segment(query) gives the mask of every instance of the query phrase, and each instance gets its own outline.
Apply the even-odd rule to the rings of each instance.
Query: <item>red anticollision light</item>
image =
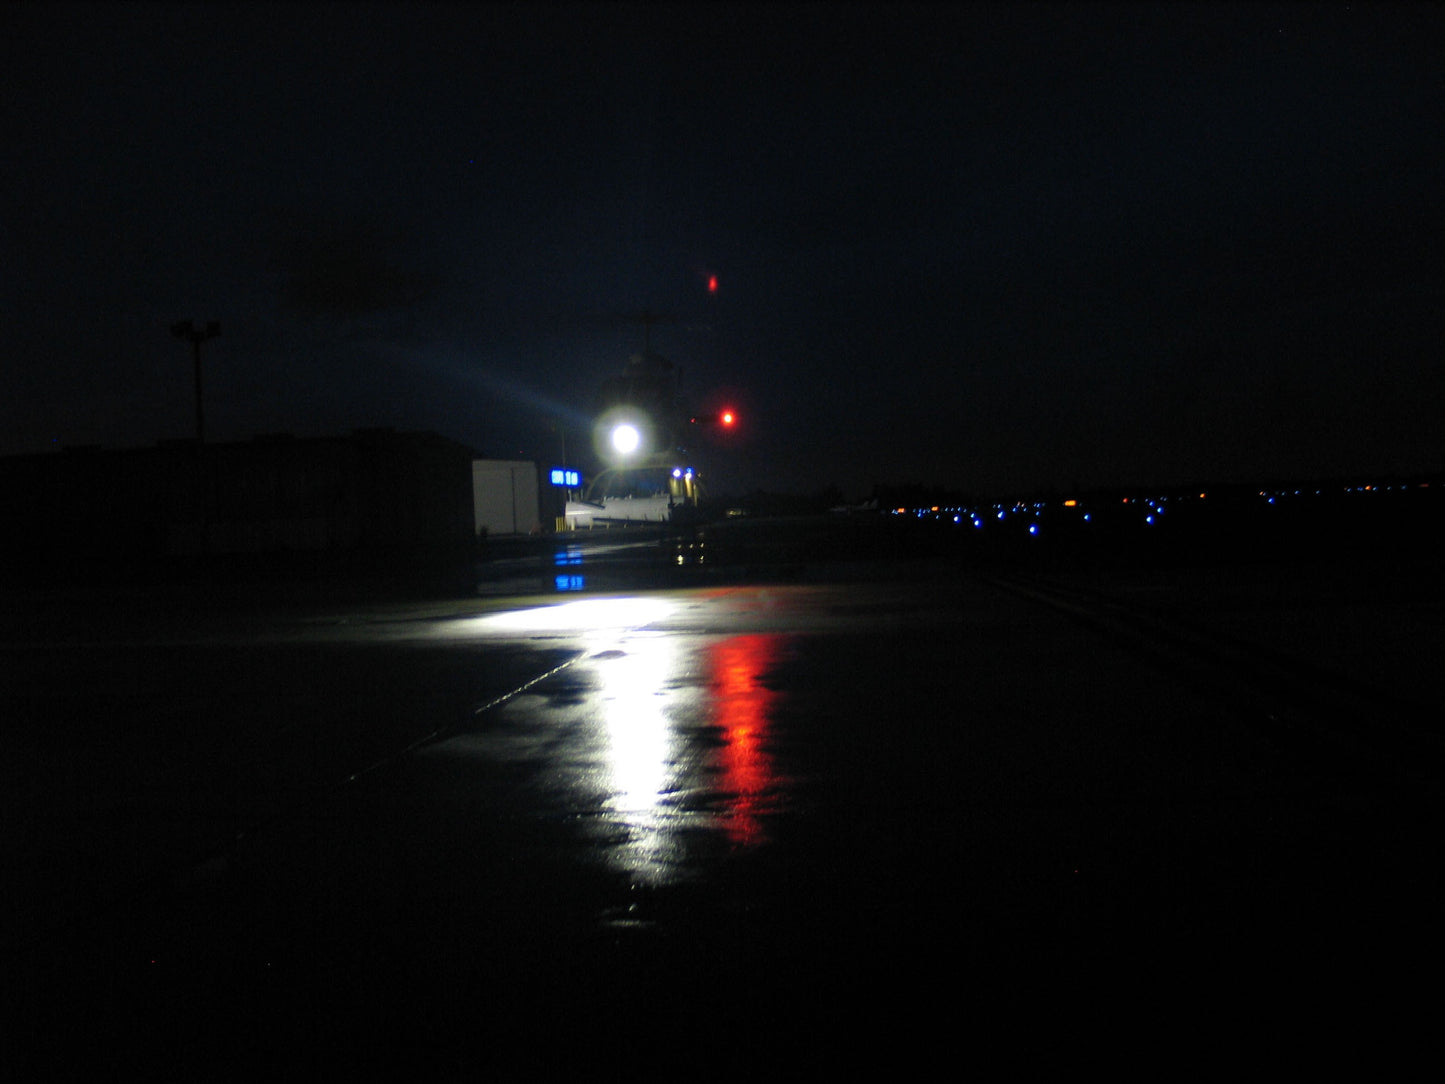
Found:
[[[718,280],[716,275],[710,275],[708,279],[707,286],[708,292],[714,294],[717,292],[718,286]]]
[[[731,409],[725,409],[720,413],[719,418],[722,425],[727,426],[731,426],[735,424],[736,420],[736,415]]]

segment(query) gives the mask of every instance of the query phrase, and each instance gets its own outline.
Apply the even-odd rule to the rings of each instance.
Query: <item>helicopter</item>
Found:
[[[705,414],[692,414],[681,408],[678,392],[679,371],[671,361],[645,347],[642,353],[632,355],[622,372],[604,380],[594,402],[592,434],[594,452],[604,468],[592,478],[580,498],[566,501],[567,528],[639,523],[685,523],[695,521],[702,492],[702,476],[690,460],[685,441],[690,431],[699,426],[732,429],[739,419],[732,407]]]

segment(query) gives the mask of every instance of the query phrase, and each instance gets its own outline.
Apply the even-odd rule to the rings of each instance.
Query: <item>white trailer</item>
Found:
[[[533,461],[482,460],[473,460],[473,499],[475,532],[492,536],[536,533],[541,530],[538,468]]]

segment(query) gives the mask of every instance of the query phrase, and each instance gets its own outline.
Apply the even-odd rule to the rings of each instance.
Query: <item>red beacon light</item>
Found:
[[[737,413],[729,407],[713,413],[711,412],[690,417],[688,420],[690,424],[704,426],[717,426],[723,428],[730,428],[736,425],[738,418]]]

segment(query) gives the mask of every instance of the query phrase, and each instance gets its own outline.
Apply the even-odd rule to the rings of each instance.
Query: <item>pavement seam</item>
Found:
[[[1443,752],[1420,707],[1394,699],[1385,691],[1324,670],[1303,659],[1214,630],[1163,617],[1106,594],[1032,578],[980,576],[981,581],[1054,610],[1111,635],[1124,646],[1171,668],[1204,662],[1214,672],[1278,702],[1262,721],[1250,710],[1239,716],[1259,729],[1291,731],[1298,738],[1307,732],[1316,745],[1330,741],[1346,756],[1366,754],[1388,764],[1391,772],[1416,780],[1432,778]],[[1226,704],[1233,698],[1220,686],[1213,693]]]

